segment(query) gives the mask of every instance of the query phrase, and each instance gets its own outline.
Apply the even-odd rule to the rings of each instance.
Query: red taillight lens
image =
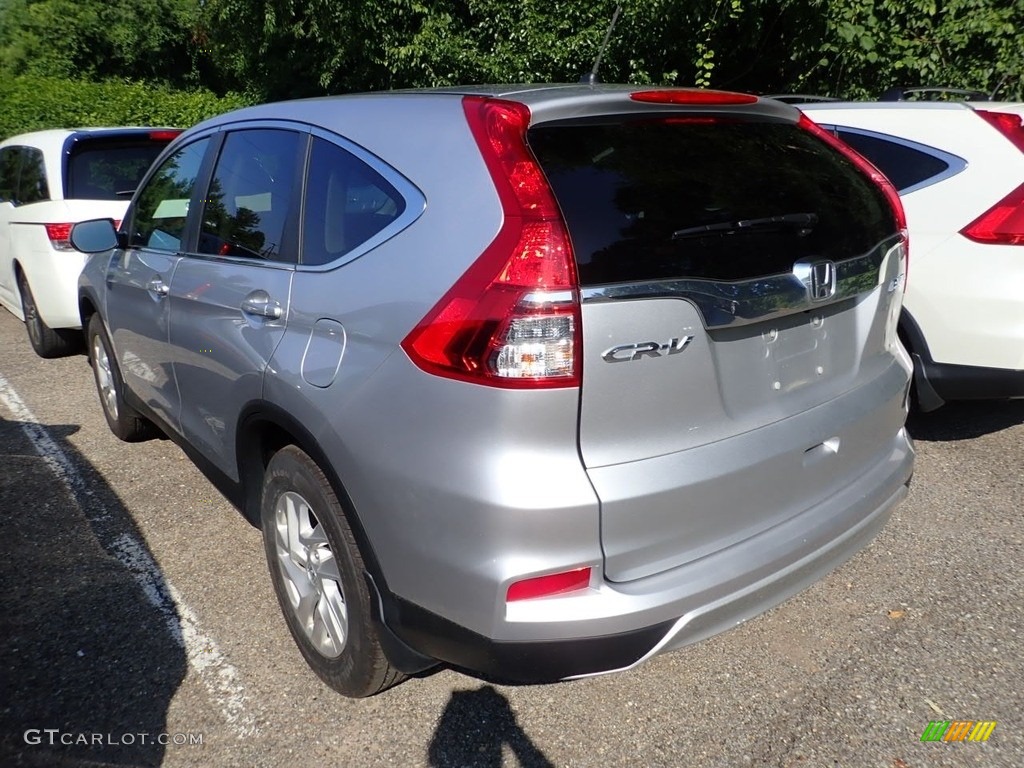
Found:
[[[987,244],[1024,245],[1024,184],[1022,184],[961,231],[962,235],[974,241]]]
[[[165,131],[151,131],[148,135],[151,140],[156,141],[170,141],[176,138],[183,132],[180,130],[167,130]]]
[[[590,585],[592,568],[586,567],[580,569],[517,581],[508,587],[506,602],[512,602],[552,596],[582,589]]]
[[[974,110],[977,115],[991,124],[1020,150],[1024,153],[1024,116],[1012,113],[983,110]]]
[[[48,223],[44,225],[47,236],[53,248],[59,250],[73,250],[69,240],[73,223]]]
[[[567,231],[547,180],[525,142],[530,112],[521,104],[479,97],[466,97],[463,101],[465,115],[497,191],[505,215],[500,231],[484,252],[401,344],[404,350],[420,368],[436,375],[495,386],[522,388],[579,386],[580,315],[575,264]]]
[[[641,102],[659,104],[668,104],[698,106],[703,105],[738,105],[755,103],[759,100],[756,95],[706,89],[669,89],[659,90],[636,91],[630,94],[630,99]]]

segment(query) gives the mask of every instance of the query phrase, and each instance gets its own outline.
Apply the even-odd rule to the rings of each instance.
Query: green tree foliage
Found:
[[[1024,0],[844,0],[843,2],[817,2],[826,24],[823,40],[803,50],[805,69],[797,81],[814,88],[851,97],[874,96],[893,85],[946,85],[980,90],[1005,99],[1024,99]]]
[[[203,119],[245,105],[246,101],[238,95],[219,96],[205,90],[187,91],[161,86],[116,82],[93,83],[82,81],[26,75],[18,77],[0,78],[0,138],[40,129],[63,127],[119,125],[146,125],[187,127]]]
[[[504,0],[350,0],[342,4],[331,0],[207,0],[202,7],[201,26],[205,52],[229,76],[232,87],[248,89],[261,98],[281,98],[360,90],[489,82],[575,81],[591,67],[617,4],[614,0],[522,0],[514,3]],[[728,16],[741,5],[740,0],[631,0],[622,4],[623,10],[600,72],[605,81],[692,83],[710,68],[711,51],[697,49],[710,35],[702,20]]]
[[[113,78],[159,82],[179,86],[198,85],[199,72],[193,35],[198,0],[4,0],[0,9],[0,72],[10,75],[26,74],[99,80]]]
[[[763,92],[804,90],[853,97],[876,96],[892,85],[939,84],[993,91],[1001,85],[1005,97],[1020,97],[1024,64],[1024,0],[638,0],[626,0],[602,67],[603,80],[711,86]],[[236,87],[244,87],[260,98],[279,98],[359,90],[481,82],[573,81],[589,69],[617,4],[614,0],[519,0],[347,0],[205,0],[200,21],[207,52]]]

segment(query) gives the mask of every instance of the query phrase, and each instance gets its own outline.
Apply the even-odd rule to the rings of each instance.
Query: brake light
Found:
[[[402,347],[417,366],[429,373],[484,385],[517,388],[567,387],[580,385],[581,322],[576,269],[568,234],[549,184],[525,142],[531,113],[525,105],[470,95],[463,99],[464,114],[495,186],[504,214],[502,226],[490,245],[402,342]]]
[[[1020,150],[1024,153],[1024,116],[1012,113],[983,110],[974,110],[977,115],[991,124]]]
[[[73,223],[46,223],[44,225],[47,236],[50,241],[52,247],[56,250],[63,250],[68,251],[74,249],[69,240]]]
[[[798,123],[799,127],[810,132],[840,152],[858,167],[861,171],[867,175],[881,188],[889,202],[897,222],[897,227],[902,236],[906,263],[904,277],[909,271],[909,240],[906,216],[898,191],[888,178],[869,161],[859,153],[832,133],[824,129],[809,118],[805,114],[801,113]]]
[[[1017,245],[1024,245],[1024,183],[1015,189],[978,218],[961,230],[961,234],[973,241],[986,244]]]
[[[182,132],[181,130],[165,130],[163,131],[153,131],[149,132],[149,139],[156,141],[171,141],[179,136]]]
[[[707,89],[684,89],[649,90],[630,93],[631,100],[647,103],[698,106],[737,105],[757,103],[758,99],[756,95]]]
[[[591,578],[592,567],[585,567],[580,569],[521,580],[510,585],[507,592],[506,602],[512,602],[552,596],[578,590],[589,586]]]

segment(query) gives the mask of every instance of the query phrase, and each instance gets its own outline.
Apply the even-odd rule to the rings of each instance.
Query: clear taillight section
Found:
[[[522,388],[579,386],[580,375],[581,325],[575,262],[565,225],[546,179],[525,141],[531,112],[522,104],[481,97],[464,97],[463,105],[466,118],[498,193],[504,215],[501,228],[491,244],[401,344],[415,365],[433,374],[492,386]]]
[[[70,251],[74,249],[69,240],[73,223],[47,223],[43,225],[51,245],[55,250]]]
[[[1013,191],[960,231],[962,235],[973,241],[986,244],[1013,245],[1024,245],[1024,183]]]

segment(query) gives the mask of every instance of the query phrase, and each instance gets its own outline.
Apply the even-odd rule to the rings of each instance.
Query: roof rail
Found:
[[[880,97],[880,101],[940,100],[991,101],[990,96],[986,93],[974,90],[949,87],[894,87],[885,91]]]

